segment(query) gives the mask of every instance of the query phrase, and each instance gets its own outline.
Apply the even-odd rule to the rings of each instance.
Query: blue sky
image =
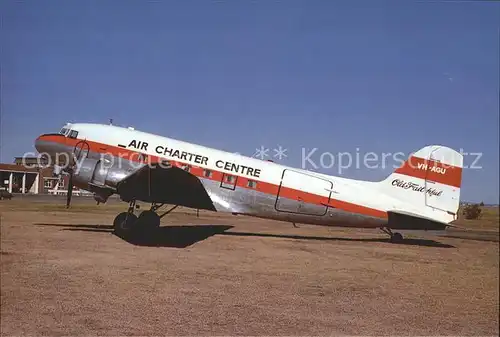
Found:
[[[107,122],[111,117],[117,124],[251,156],[259,146],[270,148],[268,159],[301,168],[302,152],[317,148],[312,160],[319,166],[322,152],[338,156],[338,152],[388,154],[413,152],[426,145],[441,144],[466,152],[483,153],[475,165],[482,168],[463,170],[462,200],[498,202],[499,138],[499,49],[500,5],[492,2],[320,1],[242,1],[222,2],[200,1],[48,1],[1,1],[2,28],[1,33],[1,162],[12,162],[13,157],[34,150],[33,141],[41,133],[57,131],[65,122]],[[394,163],[389,160],[385,168],[350,167],[341,171],[342,176],[359,179],[380,180],[392,172]],[[287,149],[287,158],[273,158],[273,150],[279,145]],[[337,176],[338,166],[317,169]],[[465,164],[469,166],[477,159],[477,155],[466,155]],[[323,163],[328,166],[331,156],[326,154]]]

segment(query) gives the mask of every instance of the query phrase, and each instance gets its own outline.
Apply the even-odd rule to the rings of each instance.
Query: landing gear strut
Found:
[[[123,212],[118,214],[115,218],[113,223],[113,227],[116,234],[121,237],[125,237],[129,235],[133,232],[136,223],[138,218],[133,212],[136,205],[136,201],[132,200],[129,205],[127,212]]]
[[[128,210],[119,214],[115,217],[113,225],[115,234],[124,238],[129,238],[144,234],[150,234],[159,228],[161,218],[175,209],[177,205],[173,207],[161,215],[157,215],[156,211],[161,208],[164,204],[152,203],[150,210],[143,211],[138,217],[134,213],[136,206],[136,200],[130,201]]]
[[[381,230],[385,232],[386,234],[390,235],[390,241],[393,243],[399,243],[403,241],[403,235],[400,233],[396,232],[392,232],[390,228],[386,227],[382,227]]]

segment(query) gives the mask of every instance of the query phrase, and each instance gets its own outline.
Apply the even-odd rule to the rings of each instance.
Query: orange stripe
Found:
[[[456,187],[460,187],[462,178],[462,168],[460,167],[445,164],[435,161],[412,156],[399,168],[394,172],[414,177],[428,180],[439,183]]]
[[[343,201],[337,200],[291,188],[277,185],[268,182],[258,181],[257,186],[253,188],[247,186],[249,180],[257,181],[256,180],[242,176],[231,174],[237,178],[235,185],[241,188],[256,190],[263,193],[276,197],[279,191],[280,196],[294,200],[301,200],[305,203],[319,205],[327,205],[330,207],[337,208],[348,212],[383,218],[387,218],[387,212]],[[103,154],[105,153],[139,163],[140,152],[115,146],[85,140],[88,144],[91,152]],[[199,167],[187,162],[176,161],[162,157],[147,154],[149,162],[154,163],[167,160],[173,165],[180,167],[187,164],[191,167],[189,172],[197,177],[220,182],[225,174],[227,177],[228,173],[212,169],[208,169],[213,173],[211,177],[204,176],[204,168]],[[43,135],[38,138],[44,141],[62,144],[69,146],[74,146],[82,140],[78,139],[73,139],[62,136],[54,135]]]

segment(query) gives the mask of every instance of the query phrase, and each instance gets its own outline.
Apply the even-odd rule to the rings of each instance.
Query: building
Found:
[[[66,194],[69,179],[68,175],[54,176],[54,171],[52,167],[48,167],[47,161],[37,157],[16,157],[13,164],[4,164],[0,163],[0,189],[6,190],[12,193],[31,194]],[[79,190],[76,186],[72,193],[77,195],[84,194],[89,194],[89,192]]]

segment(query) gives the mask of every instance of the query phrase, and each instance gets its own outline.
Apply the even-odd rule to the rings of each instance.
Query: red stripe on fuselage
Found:
[[[435,182],[456,187],[461,187],[462,172],[462,168],[457,166],[448,165],[443,163],[418,157],[412,156],[399,168],[394,172],[397,173],[402,174]]]
[[[147,154],[148,158],[148,162],[155,163],[162,161],[168,161],[171,165],[180,166],[190,165],[190,173],[200,178],[221,182],[224,175],[230,175],[237,177],[235,185],[241,188],[258,191],[276,197],[279,191],[280,196],[294,200],[301,200],[305,203],[320,205],[327,204],[331,207],[337,208],[348,212],[381,218],[387,218],[387,212],[355,204],[333,199],[295,189],[274,184],[245,177],[234,174],[196,166],[191,163],[171,159]],[[41,135],[39,140],[61,144],[71,147],[76,146],[78,142],[85,141],[89,146],[89,151],[95,153],[106,154],[132,161],[139,162],[142,154],[141,152],[101,143],[85,140],[69,138],[59,135]],[[256,187],[248,187],[248,181],[257,181]],[[211,177],[206,176],[204,170],[211,170]]]

